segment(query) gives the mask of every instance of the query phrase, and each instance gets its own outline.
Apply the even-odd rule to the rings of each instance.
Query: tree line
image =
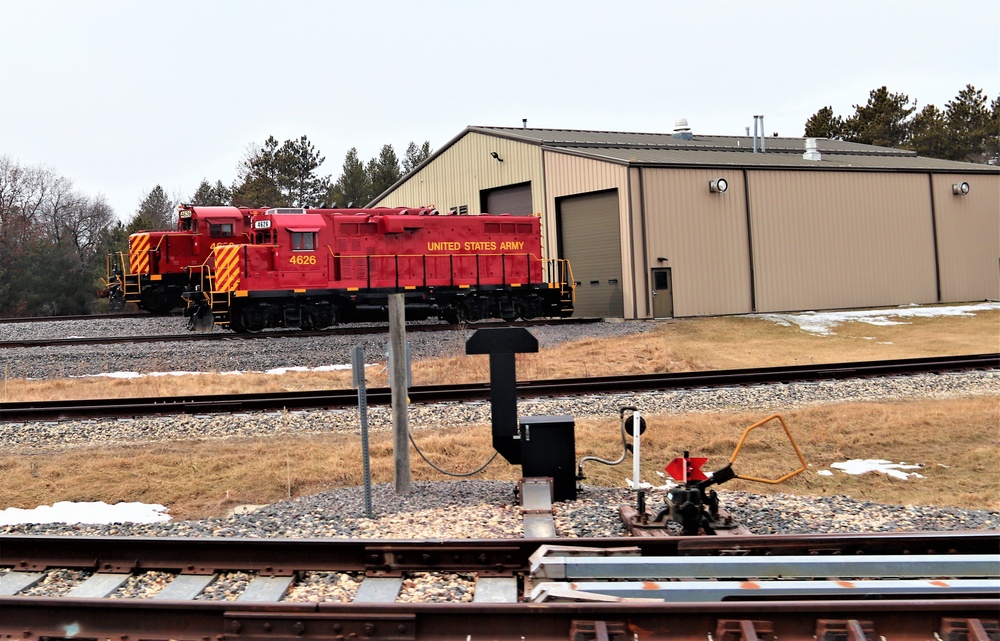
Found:
[[[805,137],[828,138],[879,146],[912,150],[921,156],[958,161],[1000,164],[1000,96],[990,101],[983,91],[967,84],[942,110],[930,103],[917,111],[917,100],[911,100],[907,94],[890,92],[886,86],[871,90],[866,105],[853,105],[855,112],[847,117],[836,115],[831,106],[823,107],[810,117],[805,124]]]
[[[354,147],[346,153],[341,176],[335,181],[317,171],[325,159],[306,136],[279,144],[272,135],[263,144],[250,146],[239,163],[236,180],[229,187],[219,179],[213,184],[204,178],[190,197],[172,197],[159,185],[152,187],[126,222],[122,222],[102,196],[90,197],[76,189],[71,180],[47,168],[23,166],[6,156],[0,156],[0,317],[67,315],[91,313],[97,306],[97,293],[107,272],[107,256],[115,252],[127,252],[129,235],[138,231],[171,229],[176,223],[176,203],[180,201],[202,206],[281,207],[360,207],[367,204],[432,154],[429,141],[419,146],[411,141],[401,162],[391,145],[384,145],[378,156],[364,164]]]
[[[337,180],[319,171],[326,159],[305,135],[279,143],[272,135],[260,144],[250,144],[238,164],[236,178],[231,184],[203,179],[191,196],[168,195],[159,184],[149,191],[125,223],[120,220],[102,196],[91,197],[74,188],[72,181],[49,169],[22,166],[12,159],[0,155],[0,317],[79,314],[93,311],[109,253],[127,250],[128,235],[140,230],[169,229],[175,224],[175,207],[178,200],[204,206],[230,205],[248,207],[359,207],[371,202],[432,154],[430,144],[410,142],[401,160],[391,145],[384,145],[377,156],[364,162],[353,147],[346,154]],[[1000,165],[1000,97],[990,101],[984,93],[969,84],[941,109],[929,103],[918,111],[916,102],[904,94],[890,92],[885,86],[872,90],[865,105],[853,105],[855,113],[841,117],[829,106],[822,107],[805,122],[805,136],[832,139],[913,150],[926,157]]]

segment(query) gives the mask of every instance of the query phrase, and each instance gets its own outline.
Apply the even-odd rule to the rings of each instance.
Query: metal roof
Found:
[[[473,132],[536,145],[548,150],[626,165],[653,166],[792,168],[830,170],[935,171],[950,173],[1000,173],[1000,167],[980,164],[942,160],[918,156],[914,151],[868,145],[840,140],[816,139],[821,160],[804,160],[806,138],[780,137],[757,137],[756,154],[753,136],[694,135],[689,139],[677,138],[671,133],[652,133],[480,126],[469,126],[372,201],[377,202],[395,189],[417,171],[433,161],[467,134]]]
[[[788,169],[855,170],[930,171],[956,173],[991,172],[1000,174],[1000,168],[987,165],[981,165],[908,155],[907,156],[836,153],[821,152],[822,160],[807,160],[803,158],[804,149],[796,149],[792,152],[772,151],[770,147],[763,153],[753,153],[752,148],[741,151],[721,151],[698,149],[682,149],[612,148],[546,147],[548,150],[633,166],[741,167]]]
[[[954,172],[1000,172],[999,167],[921,157],[913,151],[868,145],[840,140],[817,139],[817,149],[823,158],[819,161],[803,159],[806,138],[774,137],[758,137],[756,141],[750,136],[693,135],[690,139],[679,138],[670,133],[641,133],[473,126],[465,130],[501,137],[537,145],[549,150],[624,164],[650,166],[723,166],[828,169],[928,170]]]

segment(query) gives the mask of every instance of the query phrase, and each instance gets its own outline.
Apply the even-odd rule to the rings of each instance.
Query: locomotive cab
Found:
[[[134,303],[141,309],[156,313],[166,313],[183,304],[182,293],[191,283],[191,270],[204,264],[216,245],[247,241],[246,229],[252,210],[233,207],[204,207],[182,204],[177,207],[176,230],[140,231],[130,236],[127,256],[120,253],[109,256],[107,286],[100,294],[111,298],[111,308],[119,309],[127,303]]]

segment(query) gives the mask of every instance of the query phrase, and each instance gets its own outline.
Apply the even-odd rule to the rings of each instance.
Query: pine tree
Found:
[[[371,160],[366,168],[371,186],[371,199],[375,199],[399,180],[402,175],[396,153],[391,145],[387,144],[382,147],[378,157]]]
[[[278,187],[278,172],[276,164],[276,157],[279,143],[272,135],[261,145],[250,145],[239,165],[237,179],[232,188],[232,204],[239,207],[274,207],[291,206],[283,198]]]
[[[992,117],[987,105],[987,98],[982,92],[971,85],[966,85],[953,100],[945,104],[945,117],[957,149],[955,158],[972,162],[985,162],[987,154],[987,141],[991,134]]]
[[[844,140],[877,146],[901,148],[909,141],[909,128],[907,120],[915,110],[906,94],[889,93],[886,86],[870,91],[868,103],[864,106],[854,105],[856,113],[844,122]]]
[[[927,105],[919,113],[915,115],[910,124],[911,132],[911,139],[908,147],[922,156],[945,159],[959,160],[960,152],[950,133],[945,114],[933,105]]]
[[[297,140],[286,140],[275,156],[276,181],[282,200],[290,206],[301,207],[316,207],[324,204],[330,188],[330,176],[316,176],[316,170],[325,160],[304,134]]]
[[[174,216],[174,205],[160,185],[156,185],[143,200],[127,226],[128,234],[141,230],[165,230],[173,228],[175,223]]]
[[[194,205],[199,206],[222,206],[230,204],[232,200],[232,192],[220,180],[213,186],[204,178],[189,202]]]
[[[344,208],[349,207],[360,207],[370,201],[371,187],[368,175],[363,164],[358,156],[357,149],[353,147],[346,153],[341,175],[329,191],[328,204],[332,207]]]
[[[833,110],[831,106],[825,106],[807,120],[805,127],[805,131],[804,136],[810,138],[834,139],[840,137],[844,126],[843,119],[834,115]]]
[[[432,152],[429,141],[425,141],[419,149],[412,140],[408,145],[402,163],[402,169],[404,174],[411,172],[417,166],[422,162],[431,156]]]

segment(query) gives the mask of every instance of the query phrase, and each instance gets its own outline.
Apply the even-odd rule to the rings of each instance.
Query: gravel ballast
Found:
[[[223,518],[150,524],[42,524],[1,526],[0,533],[59,534],[110,536],[333,537],[403,539],[426,538],[499,538],[523,536],[522,517],[511,481],[465,481],[415,482],[412,494],[401,498],[385,485],[374,487],[375,519],[364,518],[362,488],[345,488],[277,503],[246,513]],[[47,378],[108,372],[268,370],[285,367],[311,367],[349,363],[349,348],[362,343],[369,354],[384,354],[386,335],[315,338],[126,344],[108,346],[14,349],[0,350],[0,365],[10,377]],[[978,372],[592,397],[525,399],[519,403],[519,415],[569,414],[575,417],[617,417],[620,406],[635,405],[648,414],[737,410],[765,411],[836,402],[1000,396],[1000,372]],[[0,446],[9,451],[40,452],[67,447],[198,438],[222,438],[272,435],[277,431],[299,433],[356,432],[357,410],[196,416],[185,415],[136,419],[0,424]],[[783,495],[758,495],[720,490],[721,504],[754,533],[839,532],[1000,529],[1000,512],[883,505],[841,497],[805,498]],[[563,537],[624,536],[617,506],[634,503],[634,495],[626,489],[583,486],[578,500],[555,505],[556,532]],[[0,340],[101,335],[174,334],[183,332],[183,318],[154,318],[0,325]],[[409,423],[415,431],[439,426],[489,423],[489,403],[413,406]],[[568,340],[626,335],[654,328],[652,321],[531,328],[542,347]],[[412,332],[407,335],[415,359],[464,353],[464,346],[474,329],[444,332]],[[372,430],[391,428],[389,409],[374,407],[368,411]],[[316,582],[335,591],[350,591],[349,578],[317,577]],[[460,586],[462,578],[448,578]]]

